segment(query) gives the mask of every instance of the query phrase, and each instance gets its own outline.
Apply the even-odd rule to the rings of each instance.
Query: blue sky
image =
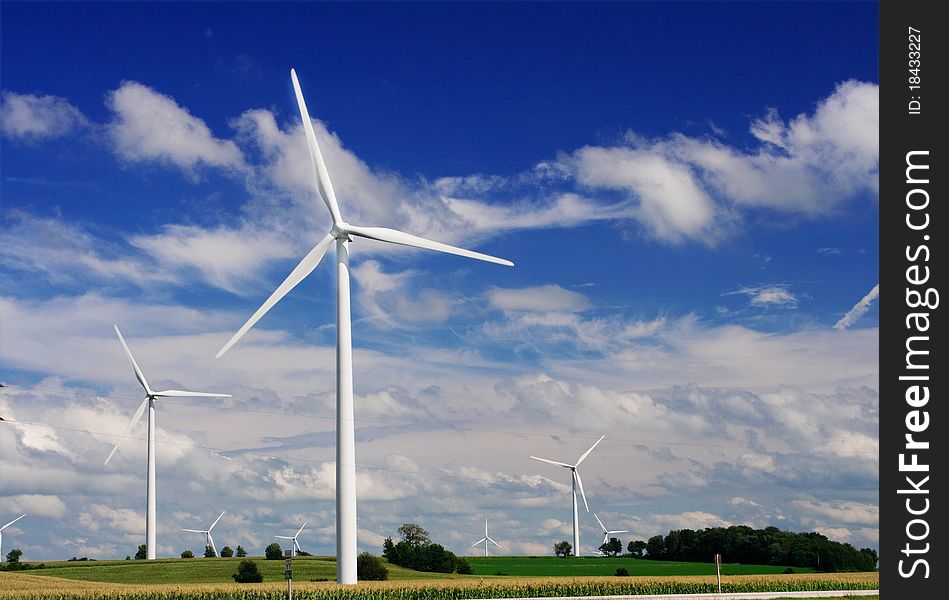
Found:
[[[878,108],[876,3],[328,4],[2,4],[0,316],[0,416],[17,421],[0,427],[0,519],[32,513],[3,536],[33,558],[125,556],[144,540],[144,429],[138,427],[107,468],[100,465],[137,404],[138,391],[110,324],[117,322],[152,383],[231,392],[234,398],[159,405],[159,554],[170,555],[201,545],[177,530],[211,521],[223,509],[219,541],[257,551],[307,518],[314,529],[300,543],[312,553],[333,553],[335,279],[323,264],[222,360],[212,356],[329,228],[330,219],[314,191],[288,69],[298,72],[345,218],[354,223],[392,227],[512,259],[515,269],[363,241],[353,244],[354,324],[360,549],[373,550],[403,522],[419,522],[457,553],[477,539],[484,516],[509,552],[544,554],[570,533],[568,481],[527,455],[570,460],[605,432],[608,437],[583,466],[591,506],[608,526],[642,539],[671,529],[743,523],[822,532],[857,546],[877,546]],[[582,515],[585,553],[600,540],[592,515]]]

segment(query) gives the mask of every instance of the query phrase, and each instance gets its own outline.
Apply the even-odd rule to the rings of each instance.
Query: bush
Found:
[[[147,555],[147,548],[146,544],[139,545],[134,557],[135,560],[142,560],[146,559]]]
[[[781,572],[784,574],[794,574],[795,572],[794,568],[788,567]]]
[[[363,552],[357,556],[357,576],[358,580],[387,580],[388,576],[388,571],[382,560],[378,557],[374,556],[367,552]]]
[[[283,558],[283,554],[280,545],[277,543],[272,543],[266,547],[265,552],[265,556],[267,560],[279,560]]]
[[[625,568],[621,567],[616,569],[615,576],[619,576],[626,577],[630,576],[630,575],[629,571]]]
[[[238,583],[259,583],[263,581],[262,575],[261,575],[255,562],[248,560],[242,560],[238,567],[238,572],[232,575],[232,578]]]
[[[463,558],[455,556],[455,570],[458,574],[462,574],[467,575],[473,574],[472,568],[467,560]]]
[[[238,557],[243,557],[247,556],[247,553],[245,549],[240,545],[238,545],[235,552],[235,556]]]
[[[234,553],[232,549],[228,546],[224,546],[220,552],[220,556],[223,558],[228,558],[232,557]]]
[[[194,558],[194,553],[190,550],[186,550],[182,552],[181,553],[181,558],[186,558],[191,559],[189,558]]]
[[[215,552],[210,545],[205,546],[204,557],[207,558],[213,558],[217,556]]]

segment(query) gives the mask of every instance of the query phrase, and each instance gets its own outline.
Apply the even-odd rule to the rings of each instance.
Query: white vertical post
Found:
[[[721,554],[716,552],[715,556],[716,572],[717,570],[718,591],[720,595],[722,593],[721,580]]]
[[[151,560],[156,559],[156,471],[155,407],[154,398],[149,397],[148,408],[147,433],[147,451],[146,530],[146,559]]]
[[[355,584],[357,580],[356,557],[356,509],[353,386],[349,261],[348,237],[337,238],[337,276],[338,280],[337,325],[337,457],[336,474],[337,496],[337,582],[341,584]]]
[[[573,528],[574,546],[573,553],[575,557],[580,556],[580,540],[578,518],[578,506],[576,482],[576,476],[574,472],[572,479],[572,496],[573,504],[572,502],[573,516]]]
[[[287,581],[288,589],[288,600],[292,600],[292,562],[293,550],[292,548],[289,550],[284,550],[285,562],[285,573]]]

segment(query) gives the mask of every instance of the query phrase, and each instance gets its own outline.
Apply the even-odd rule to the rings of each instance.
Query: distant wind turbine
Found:
[[[534,456],[530,456],[530,458],[565,468],[570,469],[572,476],[572,498],[573,520],[573,536],[574,540],[573,549],[574,556],[580,556],[580,549],[579,545],[580,541],[578,511],[577,490],[579,489],[585,507],[588,513],[589,509],[583,488],[581,479],[577,468],[593,450],[606,436],[603,435],[585,452],[581,455],[575,464],[564,463]]]
[[[488,555],[488,542],[495,544],[499,548],[503,548],[500,544],[491,538],[488,533],[488,520],[486,517],[485,522],[485,534],[483,538],[473,543],[471,546],[472,547],[476,546],[484,541],[484,551],[486,558]]]
[[[332,228],[309,252],[283,282],[222,348],[216,355],[220,358],[272,307],[316,268],[331,245],[336,242],[337,301],[337,420],[336,481],[337,583],[354,585],[357,581],[356,564],[357,549],[354,427],[349,252],[349,246],[352,236],[443,252],[509,266],[514,264],[507,260],[429,240],[393,229],[352,225],[343,220],[331,181],[314,133],[311,121],[295,71],[291,68],[291,77],[304,128],[318,193],[329,211],[333,222]]]
[[[212,523],[208,530],[182,529],[182,531],[197,533],[204,533],[206,536],[206,546],[210,546],[216,558],[218,555],[211,533],[211,531],[213,528],[223,516],[226,511],[222,511],[218,518]]]
[[[307,523],[305,520],[303,524],[300,528],[293,536],[283,536],[277,535],[276,538],[283,539],[292,540],[292,550],[294,555],[300,555],[301,551],[302,551],[298,542],[297,539]]]
[[[0,556],[2,556],[2,531],[8,527],[12,525],[27,515],[23,514],[15,519],[0,527]]]
[[[628,533],[628,530],[608,530],[602,522],[594,512],[593,514],[604,533],[603,544],[608,543],[610,534]]]
[[[155,399],[165,397],[230,397],[229,394],[184,391],[178,390],[152,391],[143,374],[132,355],[118,327],[114,325],[115,331],[135,374],[136,378],[145,390],[146,396],[134,414],[103,464],[107,465],[121,444],[148,408],[147,432],[146,534],[146,559],[156,559],[156,474],[155,470],[156,450],[155,421]]]

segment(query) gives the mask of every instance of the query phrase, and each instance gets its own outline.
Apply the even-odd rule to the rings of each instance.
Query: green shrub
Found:
[[[283,558],[283,554],[280,545],[277,543],[272,543],[266,547],[265,552],[265,556],[267,560],[279,560]]]
[[[357,578],[360,580],[388,580],[388,570],[379,557],[374,556],[367,552],[363,552],[357,556]]]
[[[626,577],[630,576],[630,575],[629,571],[625,568],[621,567],[616,569],[615,576],[619,576]]]
[[[232,575],[233,579],[238,583],[259,583],[263,581],[262,575],[261,575],[255,562],[248,560],[242,560],[239,565],[237,573]]]

